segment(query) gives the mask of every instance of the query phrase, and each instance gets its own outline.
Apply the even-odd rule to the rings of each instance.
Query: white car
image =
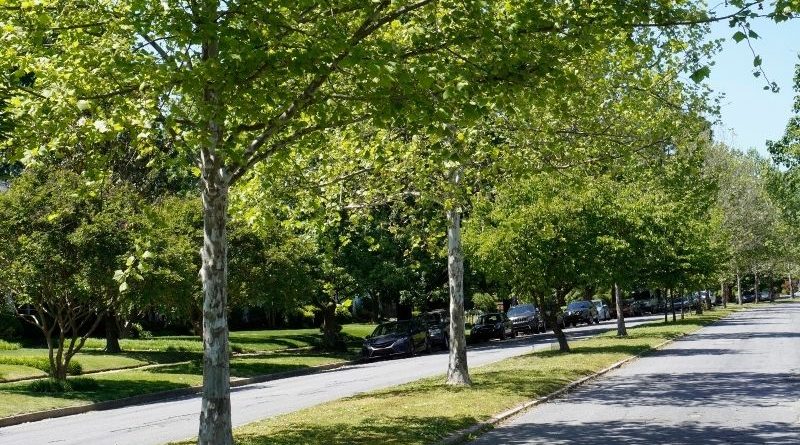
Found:
[[[610,310],[608,306],[601,300],[592,300],[592,303],[597,307],[598,315],[599,319],[604,321],[611,318],[610,314]]]

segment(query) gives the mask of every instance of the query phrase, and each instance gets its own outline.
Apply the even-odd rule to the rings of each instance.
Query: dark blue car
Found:
[[[410,356],[420,351],[429,352],[430,348],[427,325],[417,318],[411,320],[393,321],[378,325],[371,335],[364,340],[362,351],[362,356],[366,359],[399,355],[406,355]]]

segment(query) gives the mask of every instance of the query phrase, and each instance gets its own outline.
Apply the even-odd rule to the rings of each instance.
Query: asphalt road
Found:
[[[0,445],[54,444],[65,445],[71,444],[80,445],[155,445],[197,436],[200,398],[194,396],[169,401],[94,412],[0,428]],[[232,388],[233,425],[240,425],[363,392],[391,386],[445,373],[449,356],[443,352],[403,359],[386,360],[349,366],[321,373]],[[471,367],[482,365],[541,349],[553,348],[553,334],[540,334],[502,341],[495,341],[469,348],[468,361]],[[567,334],[574,339],[590,336],[615,328],[615,320],[595,325],[567,329]],[[659,315],[627,320],[629,326],[659,319]]]
[[[800,303],[766,306],[737,314],[673,343],[658,353],[638,360],[556,401],[539,406],[480,437],[473,445],[504,444],[604,444],[761,444],[800,445]]]

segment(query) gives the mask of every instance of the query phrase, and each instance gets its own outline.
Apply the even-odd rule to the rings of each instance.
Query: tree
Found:
[[[122,184],[101,193],[89,186],[77,174],[61,169],[44,167],[29,170],[14,180],[9,191],[0,195],[0,210],[4,223],[1,228],[0,277],[4,292],[10,293],[16,301],[20,316],[42,331],[49,350],[50,374],[54,379],[65,380],[71,360],[118,300],[120,290],[113,280],[114,270],[123,265],[130,253],[126,241],[135,230],[130,191]]]
[[[45,151],[67,152],[94,149],[96,141],[109,140],[124,132],[135,136],[142,152],[153,151],[155,135],[170,135],[172,148],[190,156],[199,172],[204,213],[204,240],[201,272],[204,294],[204,391],[198,443],[231,444],[227,331],[227,222],[229,189],[265,158],[287,156],[291,149],[314,144],[318,132],[368,119],[382,126],[409,118],[450,123],[449,110],[427,100],[415,106],[418,95],[404,101],[404,93],[419,85],[431,85],[445,102],[461,87],[460,75],[474,56],[497,65],[483,79],[513,82],[520,70],[541,79],[558,72],[560,54],[580,54],[582,48],[630,39],[625,30],[663,41],[670,39],[648,32],[653,25],[703,22],[717,19],[694,5],[656,1],[638,2],[557,3],[543,7],[539,2],[492,3],[421,0],[351,3],[218,1],[112,2],[96,0],[58,5],[18,2],[0,9],[4,45],[0,57],[0,73],[13,90],[9,103],[15,118],[14,134],[5,146],[13,158],[32,160]],[[529,51],[543,45],[540,36],[568,47],[545,47],[545,51]],[[459,206],[449,205],[455,241]],[[34,86],[20,86],[15,80],[34,73]],[[733,16],[745,15],[753,5],[749,4]]]

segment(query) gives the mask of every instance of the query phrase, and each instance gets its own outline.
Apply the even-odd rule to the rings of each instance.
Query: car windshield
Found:
[[[400,321],[398,322],[392,322],[379,325],[373,332],[372,336],[375,337],[393,334],[406,333],[409,329],[410,325],[410,321]]]
[[[568,309],[571,310],[577,310],[584,309],[589,307],[590,303],[586,301],[581,301],[577,302],[573,302],[569,304]]]
[[[501,322],[501,316],[498,314],[489,314],[487,315],[482,316],[479,320],[479,324],[494,324],[500,322]]]
[[[516,317],[530,314],[534,312],[534,305],[522,305],[520,306],[515,306],[510,308],[507,314],[510,317]]]

